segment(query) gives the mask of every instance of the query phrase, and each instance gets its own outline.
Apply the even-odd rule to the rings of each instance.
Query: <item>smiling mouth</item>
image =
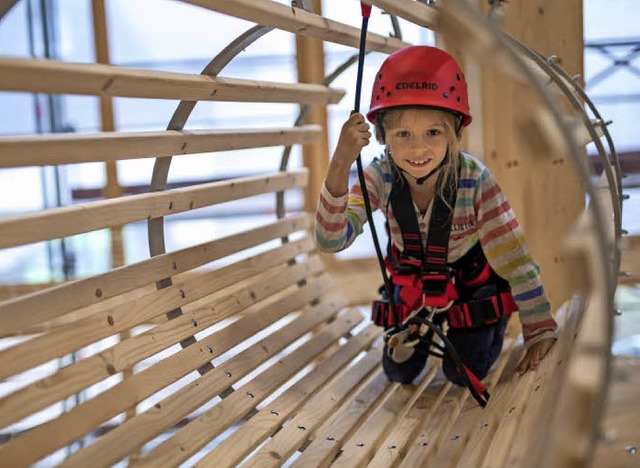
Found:
[[[422,167],[430,163],[431,161],[431,159],[424,159],[422,160],[407,160],[407,161],[411,166],[418,167]]]

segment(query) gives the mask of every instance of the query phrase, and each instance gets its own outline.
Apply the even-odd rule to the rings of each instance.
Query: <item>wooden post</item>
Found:
[[[585,207],[585,192],[572,166],[571,160],[564,154],[542,154],[530,145],[535,138],[531,133],[516,131],[517,126],[533,120],[537,102],[530,91],[506,76],[486,67],[484,71],[482,106],[484,149],[483,159],[504,190],[524,230],[531,252],[540,265],[545,288],[554,309],[567,299],[576,285],[584,281],[583,270],[575,267],[565,252],[563,238],[572,228]],[[569,0],[562,2],[551,0],[541,0],[534,2],[509,2],[504,4],[506,14],[502,28],[517,39],[545,56],[555,55],[560,58],[562,67],[572,74],[583,74],[583,19],[582,0]]]
[[[97,63],[110,64],[110,58],[108,40],[108,31],[105,4],[104,0],[92,0],[92,14],[94,30],[94,43]],[[110,227],[111,247],[111,268],[124,266],[123,225]],[[122,191],[118,180],[117,161],[112,161],[105,162],[106,182],[104,193],[104,198],[116,198],[122,195]],[[115,131],[115,123],[112,98],[105,96],[100,96],[100,103],[101,127],[102,132]],[[133,376],[133,367],[126,367],[122,373],[123,380]],[[120,340],[124,341],[131,337],[130,329],[119,333]],[[136,414],[136,406],[127,409],[126,414],[127,419],[133,418]],[[136,458],[133,454],[130,459]]]
[[[327,106],[318,104],[313,107],[307,118],[306,124],[319,124],[323,130],[321,136],[312,143],[303,146],[303,162],[305,167],[309,168],[309,182],[304,194],[304,209],[308,212],[315,212],[317,201],[324,178],[328,169],[329,155],[327,121]],[[302,83],[312,83],[317,84],[322,83],[325,77],[324,49],[323,40],[296,35],[296,44],[298,80]],[[311,0],[314,13],[321,14],[321,0]]]
[[[106,12],[104,0],[92,0],[92,5],[94,33],[94,41],[96,57],[96,62],[102,64],[110,64],[110,60]],[[121,196],[121,188],[118,181],[117,163],[114,161],[109,161],[105,163],[106,179],[106,185],[104,191],[105,198],[115,198]],[[111,239],[111,259],[112,267],[118,267],[124,265],[124,253],[122,237],[122,226],[115,226],[110,229]],[[105,132],[110,131],[115,131],[115,123],[113,111],[113,103],[111,98],[103,96],[98,99],[100,100],[101,130]]]

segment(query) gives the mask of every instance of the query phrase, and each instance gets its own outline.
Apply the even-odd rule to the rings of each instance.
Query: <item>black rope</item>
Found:
[[[388,277],[383,255],[378,238],[375,226],[364,173],[361,155],[360,153],[356,160],[358,177],[361,187],[368,223],[369,221],[371,234],[383,280],[386,294],[390,309],[392,311],[395,327],[399,322],[399,317],[394,304],[393,290],[390,279]],[[354,112],[360,112],[360,98],[361,94],[365,52],[366,46],[366,39],[369,17],[363,14],[361,31],[356,86]]]
[[[418,322],[425,325],[441,339],[444,345],[444,352],[443,359],[450,359],[463,382],[477,402],[484,408],[487,404],[488,400],[490,396],[488,391],[484,391],[482,395],[478,392],[469,378],[464,365],[455,348],[448,338],[439,326],[435,324],[429,319],[416,315],[408,320],[407,325]],[[436,344],[429,340],[428,345],[429,347]],[[432,353],[428,350],[429,354],[437,355]]]

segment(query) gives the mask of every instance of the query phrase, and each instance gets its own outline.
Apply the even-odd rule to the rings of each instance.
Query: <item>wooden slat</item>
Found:
[[[333,90],[322,85],[281,83],[170,72],[118,67],[112,65],[76,63],[8,57],[0,57],[0,90],[55,94],[67,94],[195,101],[272,102],[310,104],[334,104],[339,102],[344,95],[343,91]]]
[[[436,408],[431,416],[420,429],[415,440],[410,443],[409,448],[402,460],[400,465],[405,467],[428,466],[412,464],[422,457],[427,457],[440,441],[444,434],[451,426],[455,418],[459,413],[462,406],[468,395],[468,390],[463,387],[453,386],[446,384],[450,390]]]
[[[327,381],[327,376],[333,375],[365,349],[380,335],[380,328],[373,325],[369,325],[316,367],[304,377],[258,413],[201,459],[197,466],[236,466],[264,440],[272,434],[313,395],[317,393]]]
[[[379,8],[391,15],[395,15],[415,24],[426,28],[433,31],[438,31],[438,11],[434,8],[422,3],[411,0],[363,0],[362,3],[374,6]]]
[[[243,376],[274,356],[316,326],[334,316],[342,305],[334,302],[324,304],[300,315],[296,320],[281,328],[207,374],[159,402],[160,407],[146,411],[112,431],[86,449],[72,456],[65,462],[65,466],[83,467],[97,459],[106,464],[114,463],[135,448],[170,428],[186,416],[216,396],[228,381],[228,374]],[[199,416],[139,460],[140,464],[146,466],[177,466],[205,444],[215,438],[232,424],[244,416],[272,391],[289,378],[354,326],[355,314],[351,313],[323,331],[295,351],[277,360],[274,364],[213,407]]]
[[[216,407],[209,410],[144,456],[140,461],[142,466],[156,466],[160,468],[170,465],[176,466],[194,454],[206,444],[245,415],[257,404],[289,379],[340,337],[335,331],[341,331],[343,335],[363,320],[362,314],[351,308],[345,315],[338,320],[339,330],[334,330],[334,327],[320,331],[310,340],[294,351],[281,358],[272,366],[238,389]],[[314,322],[319,323],[317,317]],[[256,352],[250,349],[250,353]]]
[[[306,144],[314,140],[322,131],[317,124],[293,128],[249,129],[142,132],[108,132],[88,134],[54,134],[8,137],[0,137],[0,167],[16,167],[54,165],[104,161],[113,161],[140,158],[160,157],[209,152],[227,151],[275,146],[288,146],[296,144]]]
[[[374,468],[385,468],[391,466],[397,466],[407,452],[419,427],[427,427],[437,408],[439,408],[443,400],[450,390],[452,386],[452,382],[446,381],[430,385],[418,399],[412,408],[399,423],[383,443],[379,447],[374,457],[367,466]]]
[[[389,433],[393,430],[394,426],[404,419],[408,411],[424,392],[433,379],[440,367],[440,363],[435,363],[433,358],[429,369],[418,385],[405,386],[400,385],[383,404],[375,408],[366,418],[358,430],[345,440],[340,455],[335,464],[337,466],[360,466],[368,463],[379,449],[380,444]]]
[[[447,443],[452,437],[459,436],[451,431],[460,416],[463,408],[467,408],[467,412],[475,408],[476,413],[483,410],[470,396],[468,389],[459,386],[452,394],[452,399],[445,398],[443,404],[449,406],[445,411],[446,416],[438,426],[438,431],[433,432],[429,421],[427,427],[422,426],[422,432],[413,441],[409,450],[403,460],[401,466],[428,466],[440,454],[448,450]],[[485,384],[489,392],[491,393],[508,362],[509,352],[503,352],[486,378]],[[515,344],[515,339],[511,336],[515,327],[513,323],[510,323],[505,338],[503,349],[510,350]],[[439,408],[435,417],[439,419],[442,415]],[[459,423],[455,429],[466,426]],[[462,394],[457,393],[458,389],[462,390]]]
[[[281,191],[306,185],[307,171],[303,169],[295,172],[286,172],[235,179],[230,181],[216,182],[162,192],[149,193],[58,208],[40,212],[17,216],[0,220],[0,249],[41,241],[65,237],[122,224],[179,213],[265,193]]]
[[[207,348],[215,349],[219,353],[224,353],[291,312],[302,307],[325,292],[329,283],[328,278],[322,277],[288,295],[269,301],[269,305],[261,304],[254,306],[244,317],[218,332],[210,334],[205,338],[123,381],[93,398],[75,407],[57,418],[39,426],[0,446],[0,458],[9,465],[23,465],[32,463],[59,448],[69,444],[96,428],[97,426],[138,403],[209,362],[212,357]],[[221,390],[232,384],[239,375],[235,375],[225,381]]]
[[[344,442],[340,456],[333,465],[346,467],[355,466],[362,466],[370,461],[378,449],[380,443],[390,431],[395,423],[403,419],[407,412],[423,392],[434,376],[439,367],[433,363],[425,378],[416,386],[396,384],[396,388],[382,405],[376,407],[367,417],[361,427]]]
[[[399,384],[390,382],[384,372],[380,369],[363,385],[361,390],[351,398],[331,417],[317,430],[312,442],[294,462],[291,466],[296,467],[325,466],[339,453],[344,442],[360,424],[361,420],[365,419],[367,413],[373,409],[380,401],[384,401],[390,394],[397,390]]]
[[[529,372],[520,377],[514,377],[503,385],[502,391],[505,395],[498,395],[489,415],[485,418],[487,426],[483,428],[474,427],[461,458],[464,462],[476,466],[506,466],[506,458],[515,446],[523,447],[532,441],[533,437],[526,437],[520,442],[517,434],[528,434],[523,429],[524,420],[532,421],[537,416],[544,415],[547,398],[553,398],[553,380],[559,378],[566,364],[566,357],[575,332],[575,316],[574,311],[565,312],[576,305],[564,305],[556,316],[560,329],[560,338],[542,362],[538,370]],[[535,425],[527,424],[531,431],[535,431]]]
[[[359,47],[360,33],[359,29],[298,8],[292,7],[270,0],[183,0],[187,2],[211,10],[228,15],[248,20],[261,25],[275,28],[301,35],[323,39],[325,41],[350,46],[355,48]],[[410,45],[392,37],[386,37],[370,32],[367,36],[366,50],[387,53],[391,53],[403,47]]]
[[[453,425],[442,438],[433,457],[429,459],[428,463],[432,463],[436,466],[443,466],[448,464],[452,466],[459,462],[459,458],[465,446],[471,439],[471,433],[475,434],[475,429],[483,427],[491,413],[503,403],[503,398],[511,395],[507,392],[502,392],[495,390],[499,379],[505,380],[504,375],[507,371],[514,379],[519,379],[513,373],[521,355],[520,349],[513,353],[515,339],[507,339],[495,368],[488,374],[486,385],[491,395],[489,402],[485,408],[478,405],[473,399],[469,398],[464,409],[456,419]]]
[[[362,381],[376,366],[380,366],[380,347],[376,347],[370,351],[360,360],[351,367],[346,369],[336,376],[326,375],[327,379],[332,379],[330,384],[325,387],[319,392],[276,434],[254,454],[243,466],[254,467],[279,466],[293,454],[304,442],[333,412],[344,401],[356,392]]]
[[[165,278],[191,270],[229,255],[300,230],[308,229],[310,219],[306,216],[294,216],[271,224],[159,256],[117,269],[106,273],[64,284],[5,302],[0,304],[0,328],[5,336],[21,332],[41,323],[55,318],[82,307],[103,302],[124,293]],[[29,310],[29,315],[23,312]]]
[[[163,314],[179,307],[188,307],[191,302],[198,303],[200,298],[205,298],[233,285],[237,281],[241,281],[284,262],[296,255],[310,249],[309,239],[300,241],[288,244],[282,248],[256,256],[205,274],[206,280],[200,279],[188,283],[178,282],[171,287],[156,291],[129,302],[124,302],[116,306],[99,311],[95,314],[70,323],[0,352],[0,366],[2,378],[6,378],[52,359],[59,357],[95,342],[138,325],[143,325]],[[42,349],[42,353],[30,353],[29,349]],[[316,268],[315,263],[311,263],[311,267]]]
[[[240,264],[236,270],[243,271],[241,275],[226,268],[216,271],[217,275],[202,279],[199,283],[213,285],[228,275],[232,278],[226,281],[226,285],[240,281],[245,277],[256,276],[253,281],[243,283],[240,291],[236,288],[226,289],[208,299],[208,307],[185,311],[183,315],[119,343],[95,355],[63,368],[55,374],[0,399],[0,427],[4,427],[22,418],[123,370],[209,327],[227,317],[266,297],[319,272],[321,268],[318,260],[289,267],[282,271],[268,270],[268,264],[257,270],[265,273],[258,275],[255,268],[243,268]],[[78,348],[79,339],[84,343],[93,341],[93,337],[79,338],[77,333],[59,333],[56,329],[55,340],[51,340],[46,335],[1,353],[3,374],[39,364],[62,354],[56,348],[66,347],[66,354]],[[51,344],[52,351],[46,348],[46,356],[35,356],[29,350],[39,346]],[[173,308],[165,306],[158,306],[158,315]],[[89,326],[85,326],[87,335],[95,335],[94,330]],[[229,297],[233,297],[236,303],[228,304]],[[101,320],[93,320],[93,324],[100,324]],[[222,285],[211,291],[220,290]],[[72,326],[72,332],[78,329]],[[69,345],[64,344],[65,338]],[[132,315],[137,311],[131,310]]]

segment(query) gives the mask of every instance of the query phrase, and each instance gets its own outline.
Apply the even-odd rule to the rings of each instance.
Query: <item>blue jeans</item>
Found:
[[[496,323],[475,328],[456,329],[450,328],[447,333],[447,337],[451,341],[461,360],[479,379],[483,379],[500,354],[503,343],[506,325],[508,320],[508,316],[500,319]],[[406,361],[402,363],[396,363],[387,355],[387,346],[384,347],[382,362],[384,371],[390,381],[404,383],[411,383],[422,371],[426,365],[428,354],[428,345],[423,341],[416,348],[414,354]],[[443,372],[448,379],[455,384],[463,386],[464,382],[449,359],[444,359],[443,366]],[[429,341],[433,334],[429,332],[426,336]],[[436,322],[442,323],[442,318]]]

